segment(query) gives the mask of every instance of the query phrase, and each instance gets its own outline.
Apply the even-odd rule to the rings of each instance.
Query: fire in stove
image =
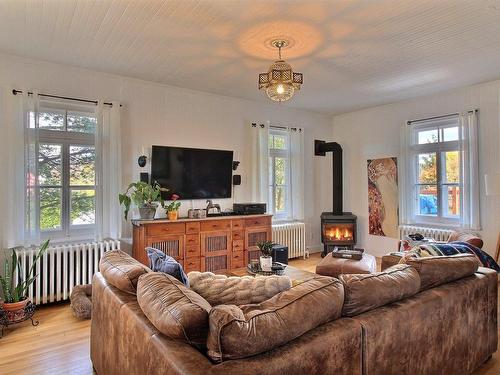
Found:
[[[352,242],[354,238],[353,234],[353,230],[347,226],[337,225],[330,225],[326,224],[325,227],[325,236],[328,241],[341,241]]]

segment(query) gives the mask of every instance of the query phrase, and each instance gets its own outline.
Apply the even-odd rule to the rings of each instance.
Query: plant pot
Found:
[[[23,310],[26,306],[29,300],[27,298],[23,300],[18,302],[10,303],[4,302],[3,305],[3,309],[6,311],[10,311],[15,312],[13,311]]]
[[[265,272],[271,272],[272,264],[272,257],[268,256],[261,256],[260,258],[260,262],[261,270]]]
[[[156,211],[156,206],[151,206],[145,205],[141,207],[139,207],[139,210],[140,218],[145,220],[149,220],[154,219],[154,218]]]
[[[177,220],[178,218],[178,211],[168,211],[167,214],[168,219],[171,220]]]

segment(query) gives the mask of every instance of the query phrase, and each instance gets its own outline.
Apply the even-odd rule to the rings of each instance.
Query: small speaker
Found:
[[[143,182],[149,183],[149,173],[145,172],[141,172],[140,175],[140,181]]]
[[[288,248],[289,247],[282,245],[277,244],[273,246],[272,253],[272,261],[275,262],[279,262],[284,264],[288,264]]]
[[[233,185],[241,185],[241,175],[233,175]]]

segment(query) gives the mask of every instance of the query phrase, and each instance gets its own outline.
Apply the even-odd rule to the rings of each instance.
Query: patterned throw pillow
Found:
[[[181,265],[172,257],[167,255],[159,249],[148,247],[145,249],[150,260],[150,268],[155,272],[162,272],[170,275],[174,277],[181,282],[187,287],[189,287],[189,282],[187,276],[184,271]]]

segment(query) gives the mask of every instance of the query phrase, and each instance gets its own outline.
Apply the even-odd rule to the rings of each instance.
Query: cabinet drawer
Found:
[[[255,217],[257,218],[246,219],[245,222],[245,226],[248,227],[253,227],[266,226],[271,225],[271,217]]]
[[[236,268],[241,268],[245,267],[245,261],[244,252],[235,252],[237,253],[233,253],[231,259],[231,268],[235,269]]]
[[[188,258],[184,260],[184,270],[186,274],[192,271],[200,271],[200,269],[201,261],[199,257],[198,258],[194,257],[196,258]]]
[[[185,224],[183,223],[169,223],[167,224],[155,224],[147,225],[147,230],[146,228],[147,235],[154,236],[154,235],[175,234],[183,234],[185,231]]]
[[[235,252],[243,251],[244,249],[244,241],[242,240],[233,240],[232,245],[232,251]]]
[[[232,232],[232,236],[233,240],[244,240],[244,231],[242,230],[240,231],[234,231]]]
[[[205,221],[201,222],[200,227],[201,232],[213,231],[226,230],[231,229],[231,221],[227,220],[211,220],[209,221]]]
[[[186,245],[185,250],[185,256],[186,258],[191,257],[199,257],[201,252],[200,246],[198,245]]]
[[[199,233],[200,229],[200,223],[198,222],[190,222],[186,223],[186,234],[195,234]]]
[[[244,220],[232,220],[232,229],[235,230],[239,230],[244,229],[245,224]]]
[[[200,238],[198,234],[189,234],[191,235],[186,235],[186,239],[185,244],[188,245],[199,245],[200,243]]]

